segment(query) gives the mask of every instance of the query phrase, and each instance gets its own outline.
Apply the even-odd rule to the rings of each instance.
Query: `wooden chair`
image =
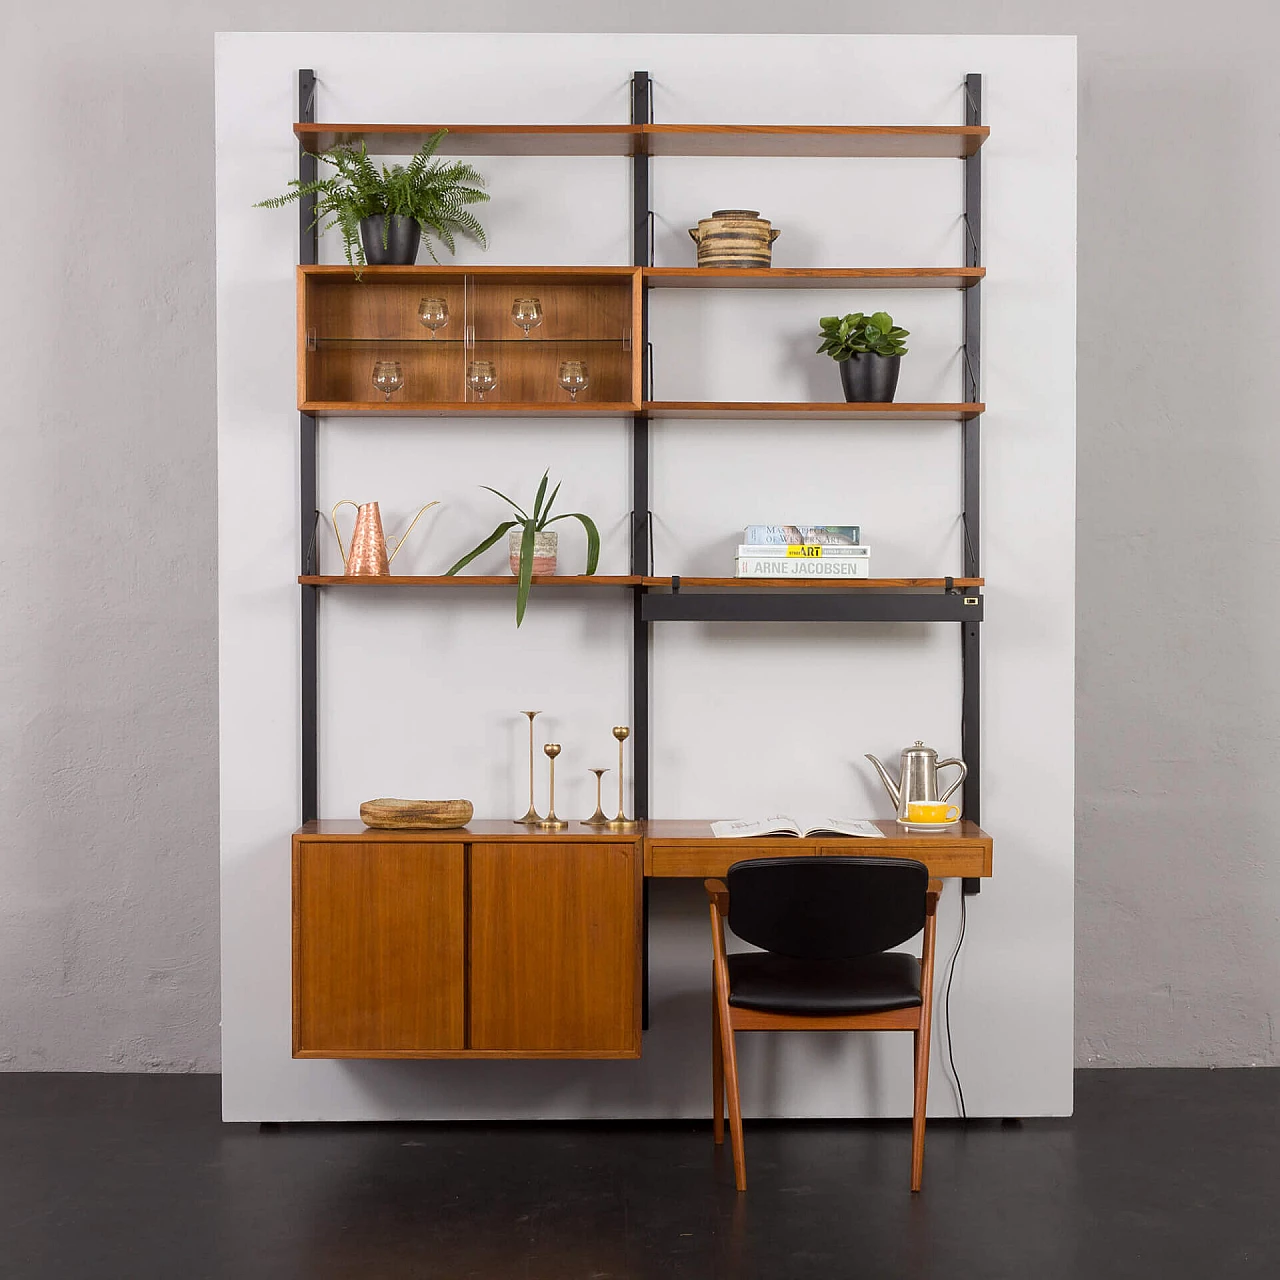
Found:
[[[714,950],[713,1048],[713,1131],[716,1144],[724,1141],[723,1103],[727,1085],[735,1180],[739,1192],[746,1188],[741,1110],[734,1032],[762,1030],[910,1030],[914,1038],[914,1096],[911,1155],[911,1190],[921,1188],[930,1043],[936,911],[941,885],[921,862],[893,858],[804,856],[743,861],[730,866],[725,881],[707,880]],[[725,943],[725,920],[736,935],[762,951],[727,954]],[[923,931],[922,959],[888,950]]]

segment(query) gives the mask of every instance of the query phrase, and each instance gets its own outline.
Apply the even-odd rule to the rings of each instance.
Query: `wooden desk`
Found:
[[[806,840],[787,837],[752,839],[718,839],[712,835],[710,820],[651,820],[640,823],[636,833],[619,834],[573,821],[563,832],[548,833],[506,820],[474,820],[464,828],[440,831],[380,831],[369,828],[358,820],[324,820],[303,825],[296,834],[307,842],[345,841],[422,844],[485,844],[493,842],[527,844],[643,844],[643,875],[656,878],[706,878],[723,876],[732,862],[757,857],[820,855],[907,857],[924,862],[936,878],[992,876],[993,838],[974,823],[964,819],[956,828],[941,833],[912,833],[892,820],[874,820],[886,839],[826,837]]]
[[[891,820],[875,820],[887,838],[831,837],[800,839],[789,837],[750,838],[715,838],[708,820],[652,820],[644,823],[644,875],[657,878],[697,878],[722,877],[733,862],[754,858],[814,855],[897,857],[914,858],[926,864],[934,877],[991,877],[993,838],[968,819],[947,832],[913,833]]]
[[[293,1051],[296,1058],[634,1058],[640,1056],[644,934],[642,876],[699,879],[723,875],[733,862],[750,858],[828,854],[912,857],[924,862],[936,877],[990,876],[993,841],[971,822],[947,833],[912,834],[891,821],[878,823],[886,839],[715,839],[707,821],[650,821],[625,834],[575,823],[553,834],[508,821],[474,821],[464,828],[441,831],[380,831],[355,820],[327,820],[305,824],[293,836]]]

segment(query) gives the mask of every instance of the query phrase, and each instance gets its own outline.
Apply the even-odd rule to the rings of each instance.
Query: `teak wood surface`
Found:
[[[305,151],[318,152],[340,144],[364,141],[374,155],[409,155],[441,127],[448,130],[436,153],[443,155],[590,155],[721,156],[906,157],[961,158],[976,153],[990,133],[987,126],[891,126],[654,124],[550,125],[451,125],[294,123],[294,132]]]
[[[464,849],[455,832],[427,848],[381,839],[293,843],[293,1044],[296,1057],[399,1056],[423,1051],[456,1052],[465,1049],[464,938]]]
[[[515,587],[517,580],[514,575],[458,575],[407,576],[399,575],[380,576],[300,575],[298,581],[301,585],[324,586],[403,586],[436,587],[464,586],[475,587]],[[640,584],[642,579],[631,575],[533,575],[533,585],[552,587],[632,587]]]
[[[641,926],[642,845],[639,840],[573,824],[567,834],[538,833],[510,822],[472,822],[467,828],[445,831],[376,831],[353,822],[308,824],[293,836],[293,962],[294,1056],[301,1058],[633,1058],[639,1056],[643,936]]]
[[[359,280],[351,267],[298,267],[298,403],[300,411],[338,415],[359,413],[504,415],[634,413],[639,407],[642,380],[638,349],[642,306],[639,268],[550,268],[369,267]],[[582,359],[588,364],[590,383],[574,402],[558,384],[558,365],[562,359]],[[510,317],[512,302],[521,296],[537,296],[543,304],[543,322],[526,338]],[[371,383],[373,364],[381,359],[396,359],[403,368],[404,384],[388,401]],[[497,386],[481,400],[466,384],[467,365],[477,358],[495,363]],[[449,323],[432,335],[417,320],[422,296],[442,296],[449,309]]]
[[[645,284],[657,288],[700,289],[922,289],[964,289],[975,284],[987,274],[983,267],[928,268],[736,268],[646,267],[641,270]]]
[[[643,416],[652,419],[796,420],[901,419],[917,421],[966,421],[981,415],[986,410],[983,403],[937,403],[777,402],[723,402],[701,401],[669,402],[647,401],[642,406]]]
[[[712,835],[710,819],[652,819],[641,821],[635,838],[643,847],[644,875],[662,878],[704,878],[724,875],[733,861],[757,857],[819,855],[911,857],[925,863],[935,877],[991,877],[993,841],[991,836],[967,818],[946,832],[912,833],[893,820],[874,820],[886,838],[828,837],[801,840],[793,837],[719,838]],[[512,821],[475,819],[464,828],[451,831],[374,831],[356,819],[323,819],[300,827],[294,840],[385,843],[394,842],[428,845],[440,842],[477,842],[608,845],[628,842],[615,834],[574,821],[563,833],[544,833]]]
[[[533,1051],[579,1056],[630,1058],[639,1057],[642,966],[641,857],[637,843],[587,843],[565,840],[552,843],[475,843],[471,849],[471,896],[469,1048],[518,1057]]]
[[[298,404],[299,411],[325,417],[356,417],[381,416],[423,418],[465,417],[490,418],[528,417],[600,418],[626,418],[636,415],[638,405],[627,403],[587,402],[541,403],[464,402],[414,401],[399,400],[393,397],[391,401],[367,402],[309,400]]]
[[[644,823],[645,875],[657,878],[702,878],[723,876],[734,862],[748,859],[789,856],[861,856],[910,858],[923,862],[934,877],[989,877],[992,873],[992,837],[967,818],[948,831],[919,833],[909,831],[893,820],[873,820],[886,838],[836,837],[796,838],[792,837],[718,838],[712,835],[709,820],[651,820]]]

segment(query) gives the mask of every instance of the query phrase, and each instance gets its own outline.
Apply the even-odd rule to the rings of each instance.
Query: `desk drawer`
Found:
[[[795,840],[782,840],[766,845],[753,841],[748,847],[732,839],[674,844],[650,845],[647,852],[645,873],[650,876],[700,878],[723,877],[734,862],[761,858],[810,856],[818,852],[812,845]]]

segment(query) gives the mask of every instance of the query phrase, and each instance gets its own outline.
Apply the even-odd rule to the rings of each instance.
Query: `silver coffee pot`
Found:
[[[901,751],[899,779],[895,782],[883,765],[874,755],[869,754],[865,757],[872,763],[892,800],[899,820],[907,822],[909,815],[909,804],[914,801],[945,802],[962,783],[967,774],[967,766],[958,758],[938,759],[935,750],[918,741]],[[959,775],[942,793],[938,794],[938,770],[953,765],[959,768]]]

